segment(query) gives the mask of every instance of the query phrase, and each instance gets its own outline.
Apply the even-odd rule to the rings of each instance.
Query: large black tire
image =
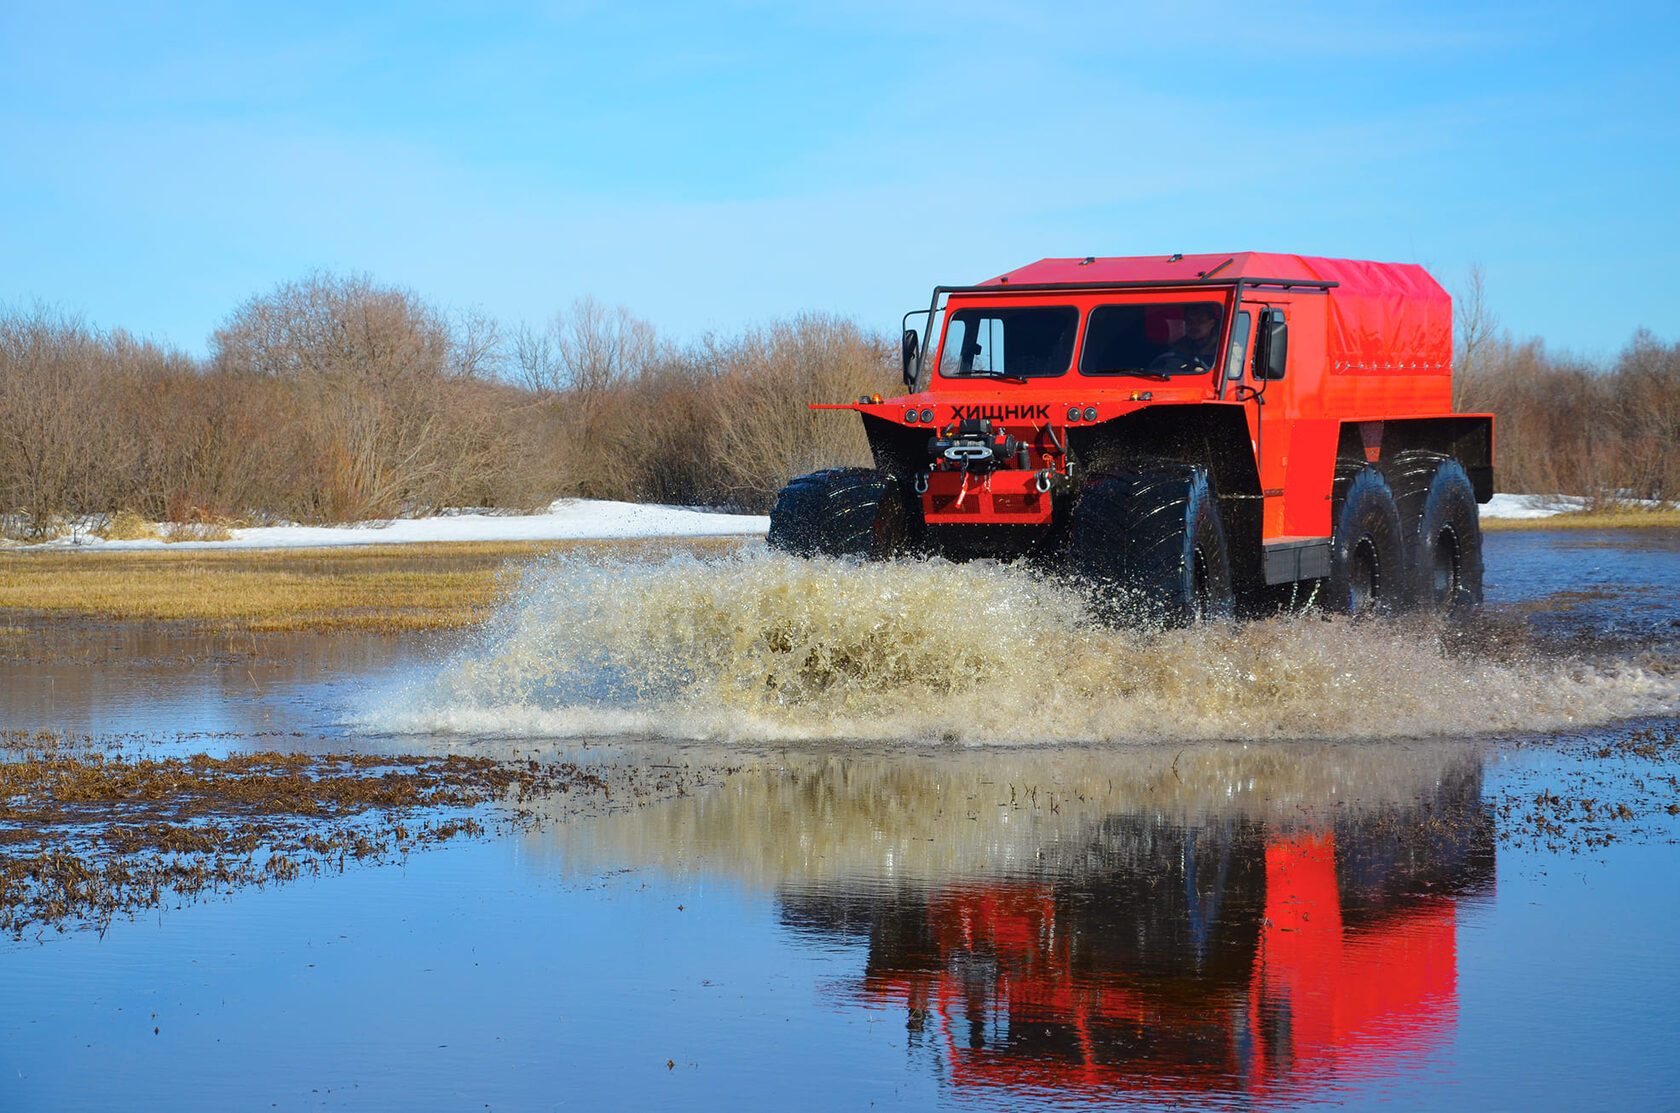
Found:
[[[1382,471],[1391,488],[1401,519],[1403,535],[1406,539],[1408,562],[1411,557],[1411,539],[1415,534],[1429,488],[1437,468],[1448,457],[1443,453],[1425,450],[1404,450],[1383,464]]]
[[[1327,586],[1327,605],[1331,610],[1355,615],[1396,610],[1405,602],[1409,589],[1402,524],[1394,496],[1381,471],[1368,465],[1357,470],[1349,480],[1335,518],[1335,531],[1332,539],[1331,570]]]
[[[840,468],[821,471],[794,479],[780,492],[772,510],[767,542],[771,549],[801,556],[855,557],[872,560],[887,560],[905,549],[907,538],[907,513],[897,480],[891,474],[870,469]]]
[[[1167,626],[1230,617],[1234,605],[1227,545],[1218,503],[1204,468],[1164,465],[1135,473],[1105,477],[1084,487],[1070,515],[1066,553],[1067,571],[1092,589],[1094,612],[1105,621]]]
[[[1408,562],[1411,570],[1411,599],[1421,608],[1439,613],[1463,613],[1480,605],[1483,593],[1483,568],[1479,513],[1472,485],[1462,464],[1457,459],[1440,459],[1426,486],[1415,526],[1408,538]]]

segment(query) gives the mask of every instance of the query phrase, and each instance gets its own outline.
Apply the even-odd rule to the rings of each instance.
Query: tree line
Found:
[[[1492,412],[1495,416],[1495,483],[1504,492],[1585,496],[1596,509],[1638,501],[1680,504],[1680,341],[1667,343],[1641,328],[1608,364],[1548,350],[1541,339],[1517,339],[1500,329],[1486,308],[1480,268],[1473,268],[1467,289],[1457,298],[1453,406],[1461,412]]]
[[[583,299],[541,327],[506,331],[484,315],[448,315],[410,292],[361,277],[320,274],[278,287],[239,306],[213,334],[205,360],[44,307],[0,309],[0,513],[15,536],[47,537],[69,522],[124,511],[167,522],[262,521],[338,522],[424,514],[451,506],[531,510],[564,495],[765,511],[787,477],[830,463],[866,463],[869,451],[855,419],[807,410],[806,401],[890,391],[898,382],[895,354],[887,340],[830,315],[808,314],[687,345],[673,344],[628,312]]]
[[[868,463],[868,448],[855,417],[806,409],[806,402],[899,392],[896,341],[831,315],[805,314],[732,334],[677,345],[626,310],[583,299],[539,328],[505,329],[483,314],[447,314],[412,292],[359,277],[319,273],[251,298],[221,323],[203,359],[44,307],[0,309],[0,520],[13,536],[47,537],[70,523],[123,511],[170,523],[287,520],[320,523],[423,514],[454,506],[529,509],[569,496],[766,511],[787,478],[826,465]],[[1496,480],[1500,491],[1586,495],[1601,503],[1629,499],[1680,500],[1680,348],[1641,330],[1607,367],[1501,334],[1485,310],[1478,273],[1458,303],[1455,406],[1496,415]]]

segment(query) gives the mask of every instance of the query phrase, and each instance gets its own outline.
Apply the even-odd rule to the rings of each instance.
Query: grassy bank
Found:
[[[1485,531],[1572,529],[1606,529],[1619,528],[1680,527],[1680,508],[1650,509],[1634,507],[1603,510],[1588,510],[1574,511],[1536,518],[1482,518],[1480,527]]]
[[[645,556],[674,552],[724,552],[741,543],[733,539],[506,542],[393,545],[326,549],[159,552],[0,551],[0,629],[12,628],[27,618],[178,622],[220,632],[339,631],[387,633],[463,627],[485,619],[516,582],[524,564],[554,553],[579,551],[604,555]]]

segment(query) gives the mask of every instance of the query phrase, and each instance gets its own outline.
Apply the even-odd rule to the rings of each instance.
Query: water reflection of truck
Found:
[[[1459,900],[1492,887],[1495,867],[1492,824],[1480,804],[1480,771],[1475,766],[1446,777],[1431,800],[1306,829],[1241,820],[1188,829],[1137,817],[1105,820],[1082,849],[1085,869],[875,896],[785,896],[786,921],[808,931],[869,935],[869,959],[855,992],[865,1002],[903,1007],[912,1036],[937,1055],[951,1084],[966,1087],[1124,1092],[1291,1092],[1338,1076],[1384,1074],[1396,1060],[1414,1059],[1448,1042],[1456,1017],[1456,928]]]

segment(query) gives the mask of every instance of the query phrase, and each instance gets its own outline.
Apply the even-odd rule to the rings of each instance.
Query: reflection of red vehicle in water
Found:
[[[1456,1016],[1456,918],[1458,897],[1492,884],[1492,831],[1477,809],[1455,827],[1433,810],[1314,832],[1277,834],[1251,824],[1187,831],[1131,820],[1108,820],[1096,843],[1097,869],[1083,877],[957,887],[871,909],[869,962],[860,989],[864,999],[906,1006],[913,1038],[930,1044],[954,1086],[1068,1091],[1297,1092],[1336,1077],[1390,1075],[1403,1061],[1424,1059],[1449,1041]],[[791,915],[810,924],[816,910],[807,905]]]
[[[1424,895],[1399,914],[1357,930],[1344,925],[1336,883],[1333,836],[1276,843],[1267,847],[1267,903],[1252,997],[1249,1029],[1257,1034],[1250,1060],[1254,1085],[1261,1086],[1277,1075],[1314,1076],[1340,1070],[1367,1074],[1399,1057],[1416,1057],[1447,1042],[1456,1018],[1456,898]]]

